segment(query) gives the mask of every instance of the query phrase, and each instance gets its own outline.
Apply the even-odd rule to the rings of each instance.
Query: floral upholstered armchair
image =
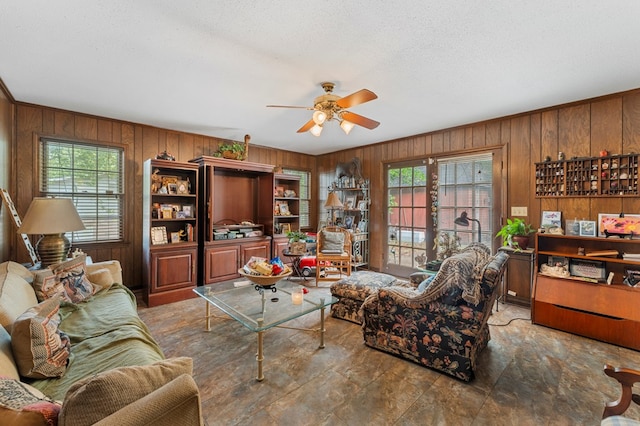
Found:
[[[509,256],[503,251],[491,257],[488,247],[478,244],[473,244],[454,256],[447,258],[436,275],[420,284],[417,289],[393,286],[382,288],[364,301],[360,313],[363,318],[363,332],[365,345],[396,355],[455,377],[464,381],[473,380],[478,356],[486,346],[490,338],[489,328],[487,322]]]

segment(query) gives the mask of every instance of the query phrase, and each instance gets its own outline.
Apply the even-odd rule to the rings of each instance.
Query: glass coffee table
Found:
[[[253,332],[257,333],[257,342],[258,346],[256,356],[258,371],[256,379],[261,382],[264,378],[263,371],[263,341],[265,331],[273,327],[278,327],[306,331],[319,332],[320,336],[319,348],[324,348],[325,318],[325,308],[337,302],[338,299],[330,295],[309,293],[300,296],[301,285],[285,280],[281,280],[269,288],[264,288],[252,283],[248,285],[237,286],[232,282],[197,287],[193,291],[206,301],[206,330],[210,331],[210,319],[216,316],[211,313],[211,306],[214,306]],[[282,324],[316,311],[320,311],[320,328],[311,329],[283,326]]]

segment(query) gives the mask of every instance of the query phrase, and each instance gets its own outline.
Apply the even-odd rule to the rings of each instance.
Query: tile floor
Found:
[[[358,325],[327,316],[326,349],[318,349],[318,334],[286,329],[269,329],[265,335],[264,381],[256,382],[256,335],[232,320],[214,319],[210,333],[204,330],[205,301],[198,298],[152,308],[139,308],[140,315],[150,328],[168,357],[189,356],[194,357],[194,376],[201,392],[203,412],[208,425],[553,425],[599,425],[604,403],[618,399],[619,386],[602,372],[603,363],[640,369],[640,352],[619,347],[531,324],[529,309],[503,303],[490,319],[492,339],[481,356],[476,380],[468,384],[365,346]],[[295,321],[296,326],[313,327],[319,324],[319,313],[314,313]],[[640,419],[640,409],[633,407],[626,412],[631,418]],[[323,283],[321,288],[310,287],[310,291],[329,292],[329,283]]]

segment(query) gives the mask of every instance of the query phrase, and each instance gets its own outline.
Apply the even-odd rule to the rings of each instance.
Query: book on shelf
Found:
[[[590,257],[599,257],[618,256],[619,254],[620,253],[616,250],[603,250],[599,251],[595,251],[586,253],[585,256]]]
[[[640,261],[640,254],[634,253],[623,253],[623,259],[627,260]]]

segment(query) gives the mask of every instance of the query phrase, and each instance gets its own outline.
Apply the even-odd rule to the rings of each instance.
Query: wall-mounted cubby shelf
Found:
[[[626,154],[613,156],[580,158],[557,161],[548,161],[535,164],[535,189],[536,197],[559,197],[566,196],[573,197],[606,196],[635,196],[639,195],[638,186],[638,166],[640,155],[636,154]]]

